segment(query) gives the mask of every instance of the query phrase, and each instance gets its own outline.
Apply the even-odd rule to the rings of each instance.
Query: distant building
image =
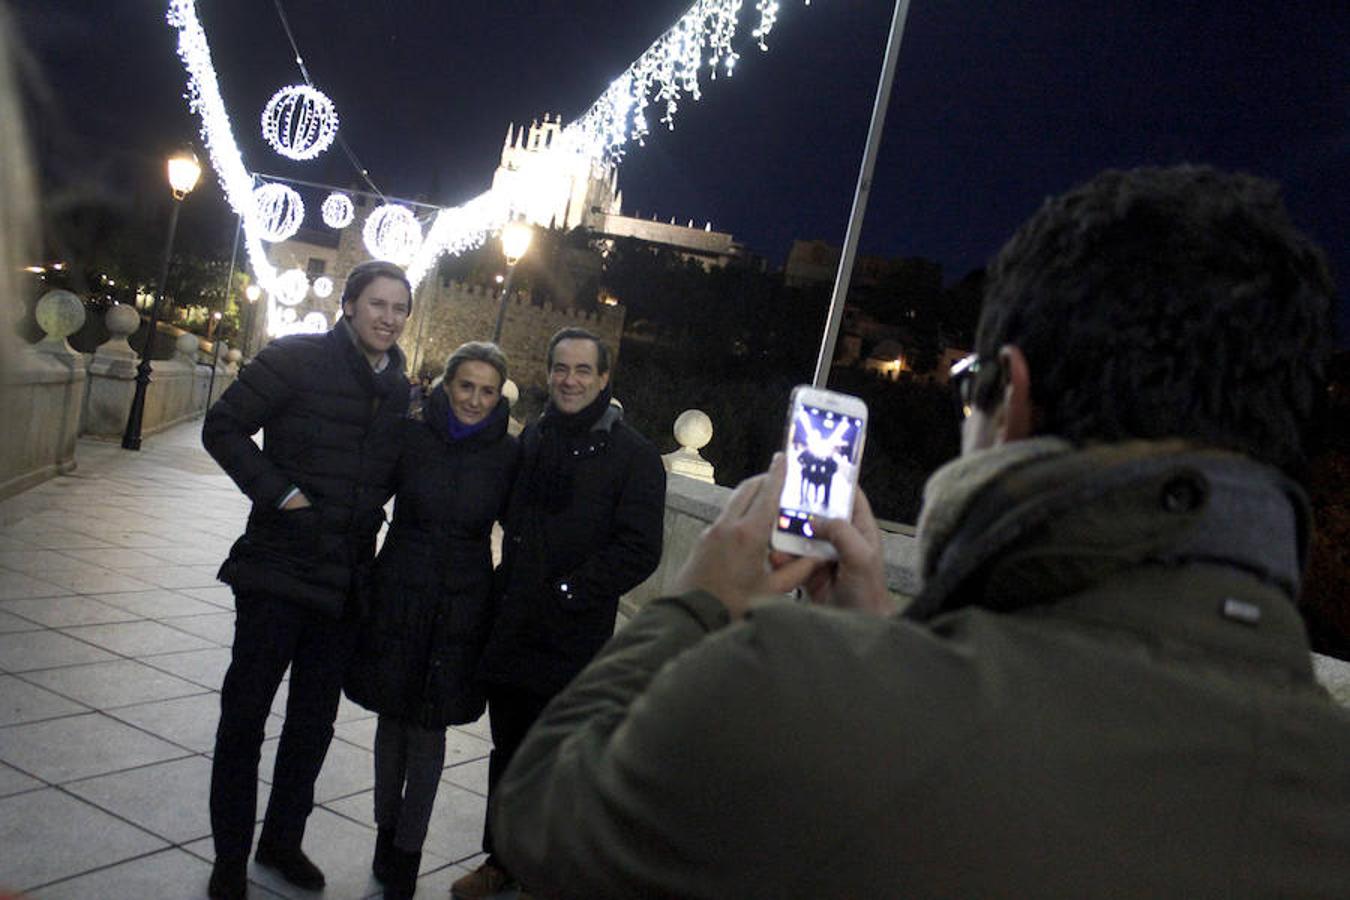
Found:
[[[789,286],[801,287],[816,284],[833,284],[836,279],[842,253],[841,248],[819,239],[813,240],[793,240],[784,269],[784,282]],[[856,256],[851,286],[856,287],[874,286],[889,272],[904,262],[873,256]]]
[[[617,166],[562,152],[551,152],[563,129],[562,119],[545,114],[542,124],[508,128],[498,168],[493,177],[493,190],[507,197],[513,210],[533,225],[568,230],[582,226],[601,239],[632,238],[667,248],[708,268],[720,267],[743,256],[744,251],[730,233],[713,230],[710,222],[699,228],[691,218],[682,226],[672,217],[665,222],[622,214],[623,194],[619,188]]]

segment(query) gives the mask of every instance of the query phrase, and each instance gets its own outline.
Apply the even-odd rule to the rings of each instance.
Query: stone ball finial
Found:
[[[119,303],[111,306],[104,314],[104,324],[113,339],[124,338],[134,333],[140,325],[140,316],[136,309],[128,305]]]
[[[501,393],[507,400],[513,407],[519,399],[520,394],[519,389],[514,381],[508,379],[502,384]]]
[[[175,345],[178,353],[191,359],[194,358],[199,348],[199,338],[194,334],[189,332],[181,335],[177,338]]]
[[[700,410],[690,409],[681,413],[677,418],[674,424],[674,436],[681,447],[695,451],[699,450],[709,443],[713,434],[713,428],[711,420],[707,414]]]
[[[225,355],[226,363],[232,365],[237,365],[242,360],[243,356],[242,351],[238,349],[230,349]]]
[[[38,301],[36,307],[36,320],[51,341],[62,341],[80,329],[84,323],[86,316],[84,305],[78,296],[67,290],[57,289],[46,292]]]

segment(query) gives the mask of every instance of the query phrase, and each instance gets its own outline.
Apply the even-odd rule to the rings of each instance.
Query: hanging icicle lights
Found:
[[[653,100],[664,109],[659,121],[671,128],[682,97],[701,98],[699,71],[706,61],[715,79],[719,67],[731,76],[739,56],[732,47],[744,0],[699,0],[610,85],[582,116],[565,128],[550,152],[582,154],[596,161],[621,162],[626,144],[636,140],[640,146],[650,130],[645,109]],[[201,117],[203,139],[232,208],[244,219],[248,259],[262,287],[272,293],[278,272],[266,258],[252,205],[252,181],[233,138],[204,31],[197,16],[195,0],[170,0],[167,20],[179,33],[178,51],[188,74],[188,100],[191,109]],[[500,228],[510,210],[490,191],[462,205],[439,211],[407,271],[414,287],[430,272],[441,253],[461,253],[482,243],[486,235]],[[755,0],[759,21],[752,34],[761,49],[777,21],[780,0]]]

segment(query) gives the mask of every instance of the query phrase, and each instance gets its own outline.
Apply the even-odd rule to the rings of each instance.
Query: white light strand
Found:
[[[583,115],[564,129],[548,153],[581,154],[596,162],[621,162],[626,144],[635,141],[641,146],[649,130],[646,109],[653,98],[665,106],[660,121],[671,128],[682,96],[700,98],[699,72],[706,57],[714,78],[719,67],[731,76],[739,56],[732,48],[743,0],[697,0],[672,28],[660,37],[608,87]],[[233,138],[210,58],[209,46],[195,11],[195,0],[170,0],[168,20],[179,32],[179,53],[189,74],[188,97],[190,107],[202,117],[202,134],[231,206],[243,217],[248,257],[259,284],[272,295],[277,272],[265,256],[252,203],[252,184]],[[408,251],[408,276],[414,288],[430,273],[441,253],[461,253],[481,244],[489,233],[499,230],[506,217],[505,201],[489,191],[458,207],[440,210],[426,236]],[[752,33],[761,49],[777,21],[780,0],[755,0],[761,21]],[[268,311],[273,334],[306,329],[292,309]]]
[[[256,189],[253,194],[256,223],[263,240],[273,243],[287,240],[298,232],[304,217],[304,204],[298,192],[288,186],[277,183],[267,183]]]
[[[321,208],[321,215],[325,224],[334,229],[342,229],[351,223],[354,217],[354,208],[352,200],[347,195],[340,192],[332,192],[325,199]]]
[[[423,242],[420,226],[412,212],[405,207],[394,204],[384,204],[373,210],[366,220],[363,229],[363,236],[366,247],[375,258],[387,260],[406,266],[414,259]]]
[[[261,287],[267,291],[276,277],[276,269],[267,258],[255,225],[256,219],[253,201],[253,179],[246,169],[233,136],[211,59],[209,45],[195,10],[195,0],[171,0],[167,16],[168,23],[179,31],[178,53],[188,74],[187,99],[191,110],[198,114],[202,122],[201,135],[230,206],[243,220],[245,227],[245,247],[249,262]]]
[[[335,138],[339,122],[336,110],[331,100],[321,92],[309,85],[299,84],[285,87],[277,91],[265,106],[261,117],[262,135],[278,154],[297,161],[311,160],[327,150]]]
[[[624,146],[632,140],[642,145],[649,128],[644,109],[652,99],[665,107],[660,121],[672,129],[680,98],[687,95],[696,100],[701,96],[698,77],[706,47],[708,60],[715,76],[718,65],[730,76],[739,57],[732,48],[743,0],[699,0],[628,68],[583,115],[564,130],[568,138],[564,145],[594,157],[616,162],[621,161]],[[752,33],[761,49],[767,49],[766,38],[774,28],[780,7],[778,0],[756,0],[759,23]]]

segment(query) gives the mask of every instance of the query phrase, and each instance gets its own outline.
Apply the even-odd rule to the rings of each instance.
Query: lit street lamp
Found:
[[[141,359],[137,369],[136,386],[122,441],[122,448],[139,451],[146,393],[151,374],[151,355],[158,328],[159,309],[164,297],[181,202],[194,188],[200,176],[201,168],[194,153],[186,149],[171,156],[167,163],[167,174],[174,198],[157,294],[152,302],[147,333],[141,352]]]
[[[492,339],[494,343],[499,343],[506,313],[511,280],[516,263],[528,251],[533,235],[533,228],[525,222],[512,220],[502,228],[501,239],[502,249],[508,268],[503,284],[498,315]]]

